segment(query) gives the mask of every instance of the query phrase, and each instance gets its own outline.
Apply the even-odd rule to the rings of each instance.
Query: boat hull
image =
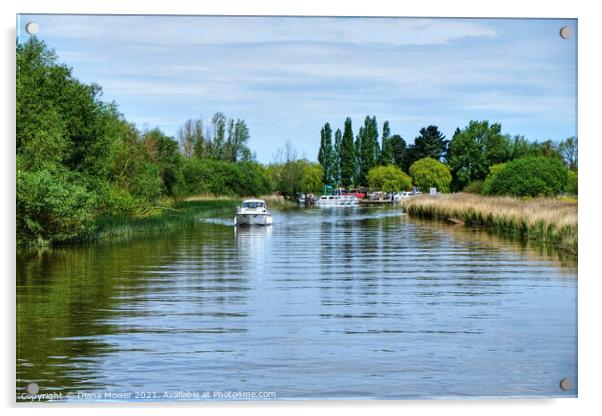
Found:
[[[272,216],[269,214],[236,214],[235,219],[235,224],[240,226],[251,225],[257,225],[266,226],[272,224]]]
[[[355,198],[356,199],[328,199],[326,200],[320,199],[314,204],[318,207],[342,207],[359,206],[359,200]]]

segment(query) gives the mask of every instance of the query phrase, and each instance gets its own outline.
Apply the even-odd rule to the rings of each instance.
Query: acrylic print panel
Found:
[[[16,396],[18,401],[196,401],[322,399],[409,399],[495,397],[577,397],[577,164],[576,91],[577,20],[565,19],[479,19],[46,15],[18,15],[16,136],[17,336]]]

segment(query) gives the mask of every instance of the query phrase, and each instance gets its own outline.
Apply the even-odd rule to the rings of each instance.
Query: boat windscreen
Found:
[[[244,208],[251,208],[249,209],[261,208],[264,206],[263,202],[244,202],[243,205]]]

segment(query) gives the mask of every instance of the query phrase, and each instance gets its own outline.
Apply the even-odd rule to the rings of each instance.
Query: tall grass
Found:
[[[402,203],[402,207],[410,216],[449,220],[456,223],[461,222],[467,225],[488,227],[501,234],[526,240],[533,240],[568,252],[576,255],[578,246],[578,211],[576,202],[551,198],[543,198],[525,199],[510,197],[498,197],[461,193],[455,194],[441,194],[436,196],[424,195],[406,200]]]
[[[265,195],[257,197],[259,199],[265,200],[268,208],[278,208],[280,209],[297,207],[297,203],[294,201],[285,199],[282,195],[274,194],[269,195]],[[188,196],[182,200],[186,202],[197,201],[237,201],[239,204],[244,199],[250,199],[256,197],[244,197],[246,198],[209,194],[197,194],[199,195]]]
[[[201,218],[227,218],[234,215],[235,208],[241,200],[216,198],[215,199],[184,201],[176,202],[170,206],[156,207],[151,215],[141,218],[102,217],[96,219],[96,226],[94,231],[79,237],[70,242],[124,241],[136,236],[143,236],[156,235],[192,226]]]
[[[107,217],[96,218],[94,230],[78,237],[68,242],[82,243],[108,241],[112,242],[123,241],[139,236],[159,235],[171,231],[175,231],[192,226],[201,218],[233,218],[237,206],[241,204],[243,198],[208,194],[202,194],[184,198],[178,202],[166,201],[161,206],[149,208],[144,214],[137,218]],[[285,209],[297,206],[295,202],[286,200],[281,196],[274,195],[258,197],[265,200],[269,208]]]

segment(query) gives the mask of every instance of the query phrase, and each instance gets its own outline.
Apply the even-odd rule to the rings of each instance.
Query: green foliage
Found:
[[[185,195],[208,194],[238,196],[257,196],[272,193],[272,184],[264,167],[255,162],[245,161],[236,163],[207,159],[190,158],[184,160],[182,171],[183,180],[178,193]]]
[[[419,135],[414,139],[414,144],[408,147],[404,155],[403,167],[406,171],[415,161],[428,157],[429,157],[438,161],[444,156],[449,141],[445,139],[445,136],[439,131],[437,126],[431,125],[430,126],[421,128]]]
[[[361,127],[357,139],[358,141],[359,153],[356,155],[359,167],[359,174],[357,179],[357,183],[362,186],[366,186],[368,184],[367,179],[368,172],[376,165],[379,158],[380,148],[378,142],[378,129],[376,117],[372,117],[366,116],[363,127]]]
[[[306,163],[304,166],[302,191],[305,193],[320,193],[323,188],[322,176],[323,178],[323,169],[321,165],[313,163]]]
[[[177,137],[184,156],[189,157],[195,156],[199,158],[205,158],[230,162],[234,162],[254,159],[254,155],[248,147],[247,143],[250,137],[249,130],[244,120],[238,119],[229,119],[222,112],[217,112],[212,117],[209,123],[205,123],[202,119],[189,119],[180,127],[177,133]]]
[[[34,241],[39,244],[43,244],[53,241],[66,241],[80,234],[89,230],[93,227],[93,196],[82,186],[75,184],[67,175],[44,168],[33,172],[24,171],[17,169],[16,182],[17,243],[25,243]]]
[[[578,176],[577,172],[570,170],[567,173],[567,182],[565,190],[568,193],[574,195],[578,195]]]
[[[326,123],[321,130],[321,143],[318,156],[318,161],[323,169],[323,176],[322,181],[327,184],[332,184],[334,176],[333,174],[336,157],[332,144],[332,131],[329,123]]]
[[[393,164],[401,169],[403,168],[404,160],[406,149],[406,142],[401,136],[396,134],[392,136],[389,140],[389,142],[391,149]]]
[[[271,192],[273,186],[265,168],[251,161],[254,157],[246,145],[250,132],[243,120],[226,118],[222,113],[216,113],[206,127],[201,120],[188,120],[179,132],[185,157],[196,157],[193,161],[182,156],[177,142],[157,129],[141,132],[123,118],[114,103],[102,102],[102,89],[96,84],[84,84],[73,77],[71,69],[58,61],[56,54],[33,36],[27,43],[17,45],[16,101],[17,208],[17,241],[23,243],[37,243],[72,240],[93,230],[97,221],[139,219],[156,214],[157,206],[168,197],[206,192],[236,195],[259,195]],[[197,157],[214,158],[221,161],[201,161]]]
[[[414,162],[411,166],[409,170],[411,176],[414,184],[424,192],[428,191],[430,187],[435,187],[440,192],[449,192],[452,178],[448,167],[442,163],[429,157],[426,157]]]
[[[341,184],[345,187],[352,185],[354,181],[356,167],[355,158],[355,153],[353,137],[352,122],[349,116],[345,121],[344,130],[342,138],[340,156]]]
[[[558,150],[566,164],[569,169],[573,171],[577,171],[578,167],[578,141],[577,137],[570,137],[559,143]]]
[[[380,166],[372,168],[368,173],[367,177],[369,188],[374,191],[394,192],[412,189],[411,188],[412,184],[411,178],[397,167],[392,165]]]
[[[393,149],[391,140],[390,135],[390,129],[389,122],[385,121],[383,125],[381,152],[379,156],[378,164],[382,166],[386,166],[394,163],[393,156]]]
[[[335,133],[334,146],[333,171],[332,175],[333,177],[333,181],[336,186],[340,185],[341,181],[341,155],[342,137],[342,133],[340,129],[337,129]]]
[[[483,193],[483,191],[484,181],[480,180],[478,180],[470,183],[465,187],[463,188],[462,192],[467,193],[479,194]]]
[[[505,167],[508,163],[500,163],[489,167],[489,173],[483,182],[482,193],[485,194],[491,194],[491,187],[494,181],[497,176]]]
[[[565,189],[567,182],[568,176],[566,168],[560,160],[539,156],[537,157],[527,157],[514,160],[508,163],[498,172],[494,175],[490,186],[487,190],[489,194],[521,196],[553,196],[557,195]]]
[[[511,148],[509,138],[501,134],[501,126],[498,122],[491,125],[486,121],[470,121],[468,126],[461,130],[457,129],[449,145],[447,155],[447,161],[453,176],[452,188],[456,190],[461,189],[472,181],[485,179],[489,171],[489,166],[510,160],[511,154]]]

